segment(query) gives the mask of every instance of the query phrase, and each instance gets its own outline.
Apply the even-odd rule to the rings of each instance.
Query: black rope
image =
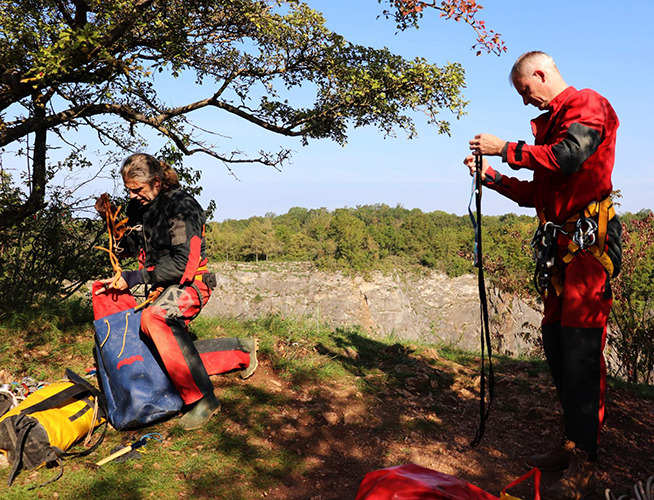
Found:
[[[494,395],[494,376],[492,362],[492,355],[487,298],[483,269],[482,248],[482,212],[481,208],[482,188],[481,174],[482,170],[482,154],[477,154],[475,159],[476,165],[476,171],[473,182],[476,205],[476,223],[469,208],[475,232],[475,260],[474,264],[478,269],[478,283],[480,303],[481,329],[481,358],[480,381],[480,422],[474,439],[469,445],[474,448],[481,442],[485,429],[485,425],[488,418]],[[488,364],[488,403],[486,399],[486,385],[485,350],[487,350]]]

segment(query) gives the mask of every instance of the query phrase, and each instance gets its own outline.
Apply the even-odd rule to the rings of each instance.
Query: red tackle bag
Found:
[[[540,484],[540,473],[539,469],[534,469],[513,482],[504,489],[499,498],[469,483],[449,475],[413,464],[408,464],[374,471],[366,474],[360,486],[355,500],[501,500],[517,500],[505,491],[533,475],[535,484],[535,495],[534,500],[540,500],[539,488]]]

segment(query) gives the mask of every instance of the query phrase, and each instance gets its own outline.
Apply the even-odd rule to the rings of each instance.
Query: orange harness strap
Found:
[[[596,220],[598,226],[596,239],[595,243],[587,248],[602,264],[610,275],[608,276],[613,276],[614,267],[612,262],[605,250],[608,223],[615,215],[615,210],[610,196],[601,202],[594,202],[590,204],[584,209],[583,216]],[[568,245],[568,254],[562,259],[567,265],[580,250],[580,246],[571,240]],[[569,223],[575,223],[582,215],[582,213],[566,221],[566,225]]]

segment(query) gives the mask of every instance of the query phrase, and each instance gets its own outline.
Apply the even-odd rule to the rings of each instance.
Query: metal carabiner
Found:
[[[581,217],[583,218],[578,219],[575,226],[575,231],[573,235],[572,240],[582,251],[596,243],[597,238],[598,224],[592,218]]]
[[[547,246],[553,239],[556,235],[556,231],[560,228],[553,223],[548,221],[538,227],[532,239],[531,243],[531,247],[538,250],[539,249]]]

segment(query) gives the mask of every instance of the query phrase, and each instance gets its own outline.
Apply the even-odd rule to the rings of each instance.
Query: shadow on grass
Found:
[[[494,494],[523,472],[521,459],[541,447],[551,445],[552,435],[540,434],[542,415],[529,405],[553,406],[555,399],[553,389],[544,389],[543,369],[535,369],[532,362],[496,359],[496,397],[482,446],[472,450],[469,445],[479,424],[478,359],[471,355],[452,362],[434,348],[395,343],[367,337],[356,329],[319,330],[293,326],[287,331],[280,328],[278,319],[224,328],[221,335],[262,336],[261,365],[251,380],[243,381],[233,374],[212,378],[224,410],[198,431],[184,431],[176,426],[177,418],[148,428],[144,432],[160,432],[168,437],[166,444],[156,444],[137,462],[111,463],[99,469],[85,469],[72,460],[61,480],[40,490],[47,497],[58,491],[61,498],[155,498],[302,499],[353,499],[366,472],[423,459],[421,464],[437,468],[439,456],[447,457],[448,472]],[[618,429],[609,429],[607,440],[615,456],[630,457]],[[630,435],[654,436],[653,424],[635,418],[622,420],[631,426]],[[87,462],[103,457],[126,434],[113,431],[97,455]],[[7,498],[34,498],[24,490],[31,473],[23,471],[20,482]],[[617,409],[625,416],[634,408],[625,404]],[[645,404],[636,413],[647,412]]]
[[[220,488],[221,498],[256,498],[264,492],[272,498],[353,498],[364,475],[373,470],[389,466],[389,462],[410,463],[411,441],[446,441],[452,439],[440,415],[441,411],[459,411],[466,407],[469,435],[460,440],[467,443],[474,435],[477,423],[474,411],[476,400],[462,401],[452,388],[455,378],[451,373],[433,366],[428,358],[417,355],[414,349],[398,344],[391,345],[365,337],[356,330],[339,329],[316,341],[309,340],[298,347],[303,353],[286,354],[303,366],[268,372],[253,383],[235,384],[219,382],[224,418],[211,420],[203,444],[221,457],[221,472],[207,467],[186,477],[188,488],[197,498],[208,498]],[[330,381],[327,364],[335,371],[343,370],[349,374],[349,383],[340,377]],[[318,359],[311,366],[320,365],[321,376],[306,368],[307,357]],[[398,444],[403,442],[405,450],[398,450]]]

